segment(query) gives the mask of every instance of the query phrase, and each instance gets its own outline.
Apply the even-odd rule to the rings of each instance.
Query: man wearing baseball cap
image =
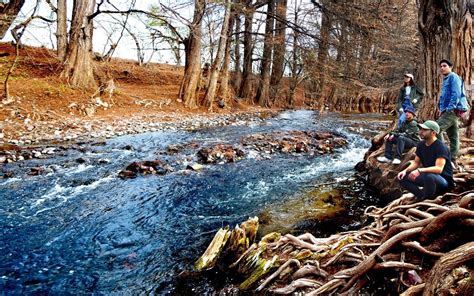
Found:
[[[391,162],[396,165],[401,163],[401,159],[402,153],[406,150],[416,146],[420,140],[418,135],[419,129],[416,120],[414,119],[416,115],[416,110],[411,106],[405,107],[405,121],[394,131],[388,134],[384,137],[385,143],[385,149],[384,156],[376,158],[380,162]],[[395,146],[396,152],[393,158],[393,146]]]
[[[415,160],[405,169],[400,172],[397,177],[400,181],[400,185],[415,195],[417,199],[428,199],[433,198],[450,190],[454,184],[450,152],[443,142],[437,139],[437,135],[440,131],[439,125],[434,121],[428,120],[423,123],[418,125],[420,129],[419,133],[422,140],[417,146]]]

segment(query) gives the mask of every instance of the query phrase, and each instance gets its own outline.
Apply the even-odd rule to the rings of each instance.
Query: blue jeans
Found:
[[[396,148],[395,158],[400,159],[404,151],[413,147],[417,147],[417,142],[407,137],[403,136],[395,136],[394,139],[385,143],[385,151],[384,156],[389,159],[393,159],[393,144],[394,146],[395,144]]]
[[[406,119],[406,115],[405,112],[399,112],[398,127],[402,127],[401,126]]]
[[[448,181],[439,174],[427,173],[423,173],[415,179],[415,181],[408,180],[408,174],[400,181],[400,185],[415,195],[417,199],[430,199],[435,197],[448,191],[449,187]],[[423,187],[423,189],[419,189],[419,186]]]

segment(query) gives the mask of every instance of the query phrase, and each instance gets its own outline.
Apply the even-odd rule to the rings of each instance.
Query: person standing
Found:
[[[415,120],[416,112],[412,106],[405,107],[405,115],[406,119],[395,131],[390,133],[384,137],[385,143],[385,149],[384,156],[376,158],[380,162],[392,162],[392,164],[401,164],[401,159],[402,153],[406,150],[416,146],[420,140],[418,135],[419,129]],[[396,150],[395,157],[393,157],[393,146],[396,146]]]
[[[462,117],[463,113],[467,111],[467,101],[463,90],[464,86],[461,78],[457,74],[452,71],[453,67],[452,62],[446,59],[444,59],[439,62],[441,72],[444,77],[441,89],[439,104],[440,115],[437,122],[440,127],[440,133],[437,135],[439,140],[444,141],[442,134],[444,130],[447,133],[449,140],[451,156],[454,163],[458,155],[459,149],[459,117]]]
[[[421,103],[424,93],[420,88],[415,85],[414,78],[415,77],[411,74],[408,73],[404,75],[404,82],[402,87],[401,87],[397,101],[397,109],[399,113],[398,127],[400,127],[405,120],[405,109],[410,106],[417,110],[420,103]]]
[[[401,185],[410,192],[418,199],[428,199],[444,193],[451,189],[454,185],[452,166],[450,160],[450,154],[448,149],[444,143],[437,139],[437,135],[440,131],[439,125],[434,121],[429,120],[419,125],[420,129],[420,135],[422,139],[417,146],[415,160],[405,169],[400,172],[397,177]]]

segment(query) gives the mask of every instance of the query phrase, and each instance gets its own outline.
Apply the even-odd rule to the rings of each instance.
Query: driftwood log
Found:
[[[239,288],[257,293],[288,294],[299,292],[309,295],[343,294],[348,295],[357,294],[370,280],[374,274],[398,272],[399,276],[395,282],[401,295],[474,295],[474,190],[468,190],[458,194],[449,193],[432,200],[415,201],[412,195],[406,194],[382,208],[368,207],[365,212],[370,224],[359,230],[339,233],[326,238],[318,238],[309,233],[298,236],[269,233],[258,242],[252,242],[258,227],[258,218],[251,219],[232,231],[226,229],[220,230],[204,255],[200,258],[195,266],[197,270],[209,269],[217,265],[229,271],[237,272],[242,278]]]

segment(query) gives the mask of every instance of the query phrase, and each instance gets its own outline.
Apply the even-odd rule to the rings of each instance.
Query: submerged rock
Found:
[[[178,144],[175,145],[171,144],[173,145],[168,145],[166,149],[167,154],[173,155],[174,154],[181,152],[184,148],[183,146]]]
[[[44,167],[32,167],[29,172],[28,175],[33,176],[41,175],[41,174],[45,173],[45,171]]]
[[[324,154],[332,152],[337,148],[347,145],[347,141],[343,138],[334,134],[329,133],[306,131],[280,131],[272,133],[257,134],[245,137],[240,141],[244,146],[252,148],[258,151],[263,151],[268,154],[272,154],[276,152],[287,153],[307,153],[311,155],[318,154]]]
[[[143,175],[154,174],[163,175],[172,171],[173,171],[172,167],[160,160],[152,160],[150,161],[134,162],[130,164],[123,170],[119,173],[119,177],[124,179],[127,178],[133,178],[138,176],[139,174]]]
[[[14,174],[12,171],[6,171],[2,173],[4,174],[3,175],[2,177],[6,179],[7,178],[11,178],[15,175]]]
[[[201,170],[203,169],[203,165],[202,165],[198,163],[194,163],[196,164],[191,164],[187,166],[187,170],[188,169],[196,171]]]
[[[241,150],[230,145],[226,144],[218,144],[211,147],[207,147],[200,149],[197,153],[198,159],[199,157],[200,162],[207,164],[211,164],[223,162],[227,163],[230,162],[234,162],[241,159],[246,154]]]

